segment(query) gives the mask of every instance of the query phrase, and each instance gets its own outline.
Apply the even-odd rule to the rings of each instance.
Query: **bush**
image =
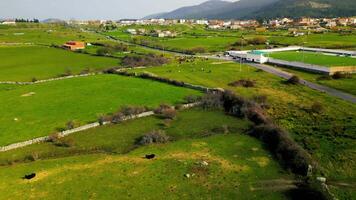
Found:
[[[159,115],[163,118],[165,119],[169,119],[173,120],[176,117],[177,113],[175,109],[176,108],[174,108],[170,106],[165,104],[161,104],[158,108],[154,110],[154,113]]]
[[[197,102],[201,100],[201,97],[199,96],[194,95],[191,95],[184,97],[184,101],[187,103],[193,103]]]
[[[110,48],[106,47],[104,47],[97,49],[96,54],[96,55],[101,56],[109,56],[113,54],[114,52],[114,50]]]
[[[169,136],[167,136],[163,130],[159,130],[157,131],[153,131],[149,133],[148,133],[141,137],[136,140],[136,144],[139,145],[147,145],[155,143],[165,143],[169,141]]]
[[[310,164],[312,164],[312,160],[305,150],[299,146],[290,138],[286,132],[276,126],[272,124],[265,124],[259,125],[254,127],[250,133],[251,135],[260,139],[275,153],[276,157],[284,163],[286,167],[290,168],[293,172],[302,175],[307,175],[308,169]]]
[[[110,117],[107,118],[112,120],[110,121],[113,123],[118,123],[124,120],[129,117],[140,114],[148,110],[147,108],[143,107],[125,106],[126,107],[122,107],[119,111],[115,113]]]
[[[163,111],[162,116],[162,117],[166,119],[170,119],[172,120],[176,118],[177,112],[174,108],[169,108],[171,109],[167,109]]]
[[[53,143],[57,141],[57,139],[58,141],[60,137],[59,133],[54,133],[50,135],[48,141]]]
[[[333,74],[332,77],[334,79],[340,79],[347,78],[351,78],[351,75],[347,73],[337,72]]]
[[[206,51],[207,50],[203,47],[195,47],[188,50],[191,54],[201,53],[205,53]]]
[[[310,111],[313,113],[321,113],[323,110],[323,105],[319,102],[315,102],[315,104],[314,102],[310,108]]]
[[[35,77],[34,77],[30,80],[33,82],[37,82],[39,80]]]
[[[75,143],[73,139],[72,138],[64,137],[62,138],[60,138],[54,142],[54,145],[61,147],[70,147],[74,146]]]
[[[257,45],[266,44],[267,40],[266,37],[262,36],[257,36],[253,38],[247,40],[248,44]]]
[[[324,75],[320,76],[316,79],[319,80],[330,80],[333,78],[331,76],[327,75]]]
[[[220,93],[208,93],[202,97],[201,100],[201,104],[204,109],[212,109],[221,108],[223,104],[222,98],[222,94]]]
[[[300,78],[298,76],[294,75],[286,81],[286,83],[295,85],[298,84],[299,84],[300,80]]]
[[[169,62],[169,59],[165,57],[162,55],[150,54],[146,54],[148,55],[129,55],[125,56],[122,60],[122,64],[125,66],[131,67],[148,66],[160,66]]]
[[[231,83],[228,84],[228,85],[233,87],[242,86],[247,88],[250,87],[255,87],[256,82],[252,80],[248,80],[242,79],[241,80],[235,81]]]
[[[69,120],[66,124],[66,130],[70,130],[73,129],[77,126],[75,122],[72,120],[70,122]]]

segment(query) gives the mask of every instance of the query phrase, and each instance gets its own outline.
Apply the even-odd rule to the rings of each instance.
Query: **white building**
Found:
[[[196,20],[196,24],[201,25],[207,25],[210,23],[206,20]]]
[[[8,21],[4,21],[0,23],[0,24],[5,25],[14,25],[17,23],[13,20],[6,20]]]

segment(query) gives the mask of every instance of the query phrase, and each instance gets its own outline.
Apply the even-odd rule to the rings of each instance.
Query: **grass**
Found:
[[[157,67],[135,70],[139,72],[147,71],[160,76],[211,87],[218,87],[232,90],[241,95],[250,98],[256,95],[266,95],[270,106],[266,111],[273,119],[276,123],[289,131],[297,142],[311,153],[314,158],[320,163],[323,171],[328,177],[337,178],[348,178],[356,176],[356,170],[353,166],[355,158],[354,152],[354,144],[353,134],[356,130],[356,107],[355,105],[299,85],[293,86],[286,85],[282,79],[275,76],[244,65],[240,68],[238,64],[218,61],[197,61],[192,63],[174,64],[163,67]],[[233,87],[228,86],[229,83],[241,79],[248,79],[256,81],[256,87],[253,88]],[[322,114],[311,113],[310,108],[316,102],[320,102],[323,108]]]
[[[343,91],[351,94],[356,95],[356,86],[355,88],[356,82],[356,76],[352,74],[350,78],[334,79],[333,78],[327,79],[323,79],[324,75],[294,69],[290,68],[282,68],[281,66],[281,69],[288,72],[296,75],[306,80],[313,82]]]
[[[74,40],[78,41],[95,42],[100,41],[106,39],[104,37],[99,35],[80,31],[78,28],[73,28],[66,26],[58,24],[34,24],[22,23],[15,26],[7,26],[1,29],[0,38],[0,44],[9,44],[18,43],[22,44],[25,43],[29,43],[47,45],[55,44],[57,45],[61,45],[66,42]]]
[[[45,159],[57,157],[62,157],[79,154],[86,154],[96,152],[100,152],[124,154],[135,148],[135,140],[144,134],[155,130],[164,129],[167,134],[174,140],[180,140],[196,138],[201,138],[205,132],[213,130],[215,128],[222,128],[225,124],[231,132],[245,132],[249,124],[246,120],[240,120],[226,115],[222,112],[216,111],[208,111],[197,108],[179,112],[177,118],[166,127],[164,119],[154,116],[124,122],[119,124],[103,126],[76,133],[66,137],[66,139],[74,141],[74,145],[69,148],[59,147],[50,143],[44,143],[32,145],[27,147],[2,153],[0,153],[0,165],[5,165],[9,163],[28,161],[28,158],[34,154],[38,155],[39,159]]]
[[[312,33],[299,37],[292,37],[287,30],[270,30],[259,32],[253,29],[239,30],[210,30],[200,25],[180,25],[158,26],[153,25],[151,26],[132,25],[127,27],[118,28],[117,30],[105,33],[105,34],[113,36],[121,40],[129,41],[140,40],[144,40],[150,46],[154,46],[168,50],[183,51],[189,50],[195,47],[204,47],[207,52],[216,52],[229,50],[242,36],[246,39],[250,39],[259,36],[265,37],[271,45],[283,46],[292,45],[301,45],[311,47],[346,49],[355,49],[356,38],[353,32],[348,34],[344,33],[330,32],[322,34]],[[125,31],[130,28],[138,29],[142,28],[147,30],[169,30],[178,33],[177,38],[158,38],[147,36],[132,36]],[[266,48],[266,45],[247,45],[242,48],[248,50],[253,49],[261,49]],[[238,45],[233,47],[239,49],[240,49],[240,45]]]
[[[327,67],[332,67],[351,66],[355,66],[356,68],[356,59],[351,57],[344,57],[338,56],[326,55],[322,53],[308,52],[303,52],[288,51],[284,52],[276,52],[269,55],[270,57],[283,60],[290,61],[302,62],[310,64],[319,65]]]
[[[166,144],[144,146],[124,154],[103,154],[79,155],[61,158],[40,160],[33,162],[0,167],[0,193],[3,194],[0,199],[35,198],[53,199],[80,198],[111,199],[118,196],[122,199],[136,199],[144,196],[148,199],[157,199],[161,198],[178,199],[207,198],[230,199],[238,197],[244,199],[286,199],[284,192],[288,188],[284,181],[293,181],[293,177],[284,171],[257,140],[248,136],[241,134],[247,125],[246,121],[227,116],[220,112],[195,109],[187,111],[180,112],[177,119],[172,122],[170,126],[165,128],[168,135],[175,138],[173,142]],[[66,151],[73,153],[75,148],[87,148],[89,144],[115,147],[118,153],[132,145],[136,137],[154,129],[161,128],[162,119],[154,117],[149,117],[120,124],[102,127],[71,136],[75,141],[75,145]],[[207,137],[200,136],[204,131],[227,124],[231,129],[229,134],[217,133],[213,136]],[[47,144],[40,144],[11,152],[13,157],[26,151],[31,152],[41,149],[45,151]],[[30,181],[22,180],[21,177],[32,172],[37,172],[36,178]],[[158,157],[152,161],[141,158],[148,153],[155,153]],[[56,152],[61,147],[53,147],[49,152]],[[201,161],[206,161],[209,166],[200,166]],[[190,178],[185,177],[184,174],[191,174]]]
[[[39,79],[44,79],[56,77],[69,71],[74,74],[77,74],[84,70],[96,71],[119,65],[119,60],[110,58],[100,57],[70,52],[65,50],[39,46],[18,46],[16,47],[0,47],[0,57],[1,61],[0,66],[0,81],[30,81],[34,78]]]
[[[74,120],[81,124],[96,121],[99,115],[117,111],[121,107],[126,105],[155,107],[162,103],[174,104],[180,102],[186,96],[192,94],[199,94],[199,92],[152,81],[125,77],[114,75],[98,75],[96,76],[84,77],[51,82],[41,84],[22,86],[4,86],[0,87],[1,104],[0,131],[0,145],[4,145],[50,134],[58,128],[62,128],[70,120]]]

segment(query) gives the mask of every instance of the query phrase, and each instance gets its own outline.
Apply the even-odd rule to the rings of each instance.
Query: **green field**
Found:
[[[104,34],[116,37],[117,39],[146,45],[162,49],[178,51],[184,52],[196,47],[203,47],[208,52],[216,52],[225,51],[234,48],[240,49],[241,45],[233,45],[243,37],[245,41],[257,37],[264,37],[269,44],[278,46],[301,45],[311,47],[347,49],[356,49],[356,38],[354,32],[348,33],[343,33],[329,32],[321,34],[315,33],[311,33],[298,37],[294,37],[286,30],[270,30],[258,32],[253,29],[239,30],[210,30],[201,25],[180,25],[158,26],[147,26],[133,25],[118,28],[117,30],[104,33]],[[143,28],[147,31],[160,30],[169,30],[177,33],[179,35],[175,38],[159,38],[147,36],[132,36],[125,31],[132,28],[137,29]],[[265,49],[266,47],[265,43],[259,45],[253,44],[244,45],[242,48],[247,50],[254,49]]]
[[[324,53],[306,52],[287,51],[285,52],[277,52],[267,55],[273,58],[278,59],[289,61],[303,62],[305,63],[323,66],[328,67],[334,67],[351,66],[355,66],[356,68],[356,58],[327,55],[323,54]]]
[[[248,125],[246,121],[227,116],[220,112],[195,109],[179,113],[177,118],[167,127],[162,127],[163,120],[156,117],[150,117],[126,122],[121,124],[102,127],[69,136],[75,141],[74,146],[69,148],[57,147],[50,143],[40,144],[6,153],[0,153],[0,161],[5,156],[14,158],[20,155],[38,153],[42,156],[52,154],[56,159],[41,159],[35,162],[0,167],[0,199],[34,198],[39,199],[64,199],[68,198],[83,199],[93,198],[98,199],[111,199],[119,196],[122,199],[137,199],[144,196],[148,199],[181,199],[204,198],[231,199],[237,197],[244,199],[286,199],[285,193],[289,188],[289,182],[294,181],[293,177],[284,171],[273,159],[257,139],[241,134]],[[124,154],[133,144],[136,137],[155,129],[165,129],[167,133],[174,141],[164,144],[141,147]],[[105,154],[79,155],[71,157],[59,158],[58,152],[67,152],[67,155],[77,154],[76,150],[88,150],[101,148],[112,155]],[[223,126],[229,127],[230,133],[215,131],[215,135],[208,137],[202,136],[207,132]],[[36,178],[30,181],[22,180],[21,177],[30,172],[37,172]],[[150,153],[156,154],[157,158],[153,160],[146,160],[141,157]],[[207,166],[199,165],[203,161],[208,162]],[[185,177],[185,174],[191,174],[190,178]],[[113,151],[121,155],[112,154]]]
[[[355,159],[353,134],[355,133],[356,115],[356,105],[313,90],[303,86],[296,86],[286,85],[282,79],[275,76],[244,65],[241,70],[238,64],[215,61],[196,61],[193,63],[185,63],[181,65],[174,65],[136,70],[138,72],[148,71],[157,75],[196,84],[212,87],[218,87],[232,90],[241,95],[248,97],[252,97],[256,95],[266,95],[270,108],[265,111],[274,119],[274,121],[278,124],[289,131],[297,142],[312,154],[313,157],[320,163],[325,174],[331,178],[343,178],[348,179],[355,177],[356,171],[355,167],[351,167]],[[249,88],[228,86],[228,83],[242,79],[256,80],[256,87]],[[323,108],[322,114],[311,113],[310,108],[314,102],[320,102]]]
[[[0,47],[0,81],[30,81],[34,78],[39,79],[45,79],[55,77],[65,73],[69,70],[72,74],[77,74],[84,70],[88,70],[96,71],[120,65],[118,59],[93,56],[76,53],[60,49],[38,46],[17,46],[15,47]]]
[[[1,106],[0,113],[0,145],[4,145],[8,144],[51,134],[58,128],[63,128],[68,121],[73,120],[81,124],[96,121],[100,114],[104,114],[117,111],[121,107],[126,105],[155,107],[162,103],[167,103],[172,104],[179,103],[186,96],[192,94],[200,94],[196,91],[172,86],[161,83],[145,80],[135,79],[114,75],[99,75],[97,76],[85,77],[25,86],[4,86],[0,87],[0,102]]]
[[[27,43],[47,45],[55,44],[56,45],[61,45],[68,41],[72,41],[73,40],[78,41],[95,42],[100,41],[106,39],[104,37],[99,35],[80,31],[79,29],[57,24],[21,24],[21,23],[14,26],[0,26],[0,43],[9,44],[20,44]]]
[[[356,86],[355,88],[356,82],[356,75],[353,74],[349,76],[351,77],[339,79],[334,79],[331,77],[328,79],[324,79],[325,75],[316,74],[316,73],[307,72],[290,68],[283,68],[281,67],[282,70],[289,72],[298,76],[306,80],[313,82],[343,91],[351,94],[356,95]]]

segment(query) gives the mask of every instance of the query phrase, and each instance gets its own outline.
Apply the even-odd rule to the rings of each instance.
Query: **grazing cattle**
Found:
[[[149,154],[144,157],[147,159],[151,159],[155,158],[155,154]]]
[[[32,173],[27,175],[26,175],[22,178],[25,179],[29,180],[32,179],[36,176],[36,173]]]

